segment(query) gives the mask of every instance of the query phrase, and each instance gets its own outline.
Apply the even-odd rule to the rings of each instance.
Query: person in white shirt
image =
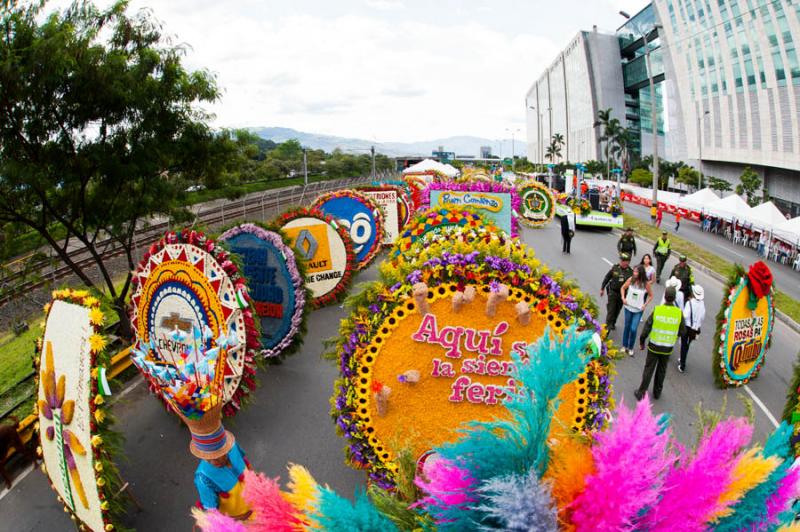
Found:
[[[665,288],[674,287],[677,293],[675,300],[674,305],[683,310],[684,304],[684,295],[681,289],[682,284],[681,280],[674,276],[672,276],[666,281]],[[665,298],[663,294],[661,300],[661,305],[665,305]]]
[[[647,278],[644,266],[639,265],[634,268],[634,274],[625,282],[621,288],[621,295],[624,307],[623,352],[627,352],[632,358],[634,355],[634,347],[637,331],[644,309],[653,297],[650,284]]]
[[[694,283],[690,297],[683,307],[683,315],[686,326],[684,335],[681,339],[680,355],[678,365],[679,372],[683,373],[686,368],[686,359],[690,344],[699,336],[705,316],[704,291],[701,286]]]

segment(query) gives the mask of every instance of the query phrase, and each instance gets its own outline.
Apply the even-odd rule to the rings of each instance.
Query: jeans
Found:
[[[635,343],[637,330],[643,313],[642,311],[637,312],[633,312],[625,308],[624,311],[624,321],[623,338],[622,342],[624,348],[633,349]]]

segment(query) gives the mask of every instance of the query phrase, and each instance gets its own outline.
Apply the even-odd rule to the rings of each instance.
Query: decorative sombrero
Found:
[[[207,460],[220,458],[226,455],[234,445],[235,441],[234,435],[225,429],[221,421],[221,403],[208,411],[200,419],[190,419],[180,415],[191,432],[191,441],[189,447],[191,453],[198,458]]]

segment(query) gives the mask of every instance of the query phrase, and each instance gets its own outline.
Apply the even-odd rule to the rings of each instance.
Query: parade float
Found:
[[[355,257],[355,270],[361,270],[367,267],[374,259],[382,248],[384,236],[384,218],[381,208],[365,194],[351,190],[342,190],[321,195],[312,205],[312,209],[316,209],[332,217],[342,227],[347,231],[352,244]]]
[[[770,347],[775,318],[773,278],[769,267],[759,260],[746,271],[741,265],[736,264],[727,281],[723,294],[723,299],[716,321],[716,330],[714,340],[713,368],[716,384],[721,388],[742,386],[757,377],[765,361],[766,352]]]
[[[39,435],[38,455],[43,459],[42,470],[78,530],[104,531],[109,532],[120,529],[119,522],[125,513],[128,499],[115,462],[121,451],[122,437],[111,429],[114,422],[105,402],[112,392],[107,371],[111,364],[111,355],[105,349],[107,341],[103,334],[105,319],[98,299],[85,290],[64,289],[53,292],[53,299],[45,308],[44,336],[37,341],[34,362],[37,369],[37,400],[34,407]]]
[[[287,238],[274,228],[246,222],[227,230],[220,237],[241,260],[254,312],[260,324],[262,355],[269,360],[279,360],[297,351],[301,345],[306,329],[306,319],[310,305],[305,304],[312,299],[305,286],[305,264],[298,260]]]
[[[316,209],[299,208],[282,214],[276,221],[277,226],[288,237],[297,256],[303,260],[306,268],[305,285],[312,294],[312,308],[319,308],[340,300],[344,298],[351,282],[351,277],[356,264],[352,241],[347,230],[329,216]]]
[[[423,190],[421,199],[423,208],[434,209],[470,209],[490,220],[495,226],[513,237],[518,236],[519,224],[518,215],[521,205],[521,200],[515,187],[497,183],[489,183],[475,181],[460,183],[431,183]]]
[[[557,199],[555,211],[556,216],[561,217],[566,215],[571,212],[576,213],[576,226],[605,228],[614,229],[623,229],[624,223],[621,206],[611,212],[605,212],[592,209],[591,204],[588,199],[576,198],[570,195],[564,194],[560,194]]]
[[[131,299],[131,324],[137,339],[141,343],[152,347],[146,352],[155,362],[169,364],[181,357],[186,347],[185,342],[175,339],[176,330],[180,337],[196,329],[207,332],[215,338],[223,337],[235,339],[235,347],[228,352],[220,377],[223,382],[223,411],[226,416],[233,416],[240,408],[244,399],[255,387],[256,357],[260,351],[259,334],[251,306],[245,279],[232,259],[230,253],[199,231],[185,229],[178,232],[169,232],[149,249],[134,274],[132,281],[134,289]]]

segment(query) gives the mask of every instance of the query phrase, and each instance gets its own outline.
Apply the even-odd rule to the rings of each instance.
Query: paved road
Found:
[[[285,476],[286,463],[295,462],[307,466],[320,482],[327,483],[344,495],[364,484],[364,475],[343,465],[342,440],[336,436],[328,415],[329,401],[336,372],[334,365],[319,358],[323,339],[334,335],[343,311],[337,305],[312,313],[304,349],[282,365],[271,367],[260,375],[260,386],[255,395],[256,402],[229,424],[256,468],[271,476]],[[139,384],[113,408],[126,439],[125,452],[127,459],[121,470],[144,509],[131,515],[128,525],[144,531],[192,530],[188,510],[195,498],[192,477],[196,462],[187,451],[187,431]],[[744,410],[736,398],[744,391],[721,391],[714,388],[710,365],[712,323],[721,299],[721,284],[698,272],[697,281],[705,287],[708,317],[702,334],[691,350],[687,374],[679,374],[671,363],[662,398],[656,404],[656,410],[672,412],[675,435],[686,444],[694,442],[696,429],[694,407],[701,400],[706,407],[718,408],[726,397],[730,411],[740,413]],[[557,223],[540,230],[523,230],[523,240],[534,247],[539,258],[578,280],[583,289],[598,296],[600,282],[615,254],[616,237],[612,233],[579,231],[573,242],[573,255],[562,255]],[[34,470],[0,500],[0,530],[29,531],[71,530],[71,526],[42,474]],[[779,322],[775,328],[774,342],[766,367],[750,387],[774,416],[780,416],[800,337]],[[644,354],[638,351],[636,357],[620,360],[614,381],[615,399],[631,405],[644,360]],[[765,413],[756,406],[756,438],[762,442],[773,426]],[[359,275],[358,281],[371,280],[377,275],[375,267]],[[619,341],[621,332],[611,337]]]
[[[764,260],[753,249],[734,244],[723,236],[701,231],[698,223],[682,220],[678,235],[682,237],[696,243],[703,248],[733,263],[739,263],[747,266],[759,260]],[[795,271],[789,266],[772,261],[766,261],[773,273],[777,288],[796,300],[800,300],[800,272]],[[644,221],[650,222],[649,208],[631,203],[625,203],[626,212]],[[673,215],[665,213],[661,227],[673,234],[675,225]],[[653,250],[651,246],[643,249]]]

